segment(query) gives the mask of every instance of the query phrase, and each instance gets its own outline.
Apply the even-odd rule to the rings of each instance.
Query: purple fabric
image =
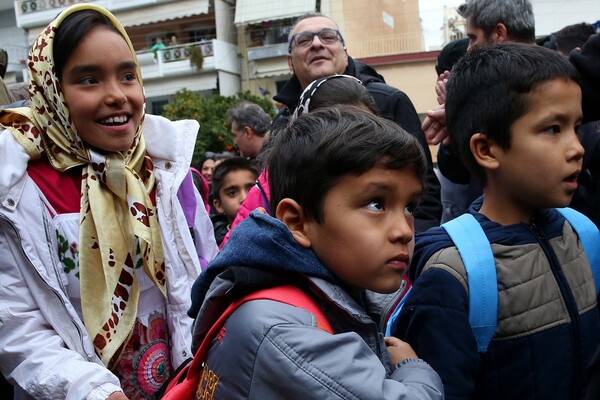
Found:
[[[182,183],[178,191],[177,195],[180,203],[183,209],[186,220],[189,228],[194,227],[196,209],[197,205],[197,201],[194,190],[194,185],[192,177],[191,172],[188,172],[184,178]]]

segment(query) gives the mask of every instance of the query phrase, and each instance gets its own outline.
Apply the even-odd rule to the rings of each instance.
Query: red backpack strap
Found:
[[[317,321],[317,327],[333,335],[333,330],[325,315],[317,303],[308,295],[302,290],[295,286],[288,285],[281,286],[265,289],[252,293],[242,298],[243,302],[254,300],[271,300],[276,301],[293,306],[305,309],[314,315]]]
[[[272,300],[293,306],[305,309],[314,315],[317,321],[317,327],[333,335],[333,330],[325,315],[316,302],[308,295],[296,286],[288,285],[284,285],[253,292],[231,303],[209,330],[194,356],[193,360],[188,367],[181,370],[171,381],[168,385],[162,400],[194,399],[200,377],[200,373],[208,352],[214,339],[229,316],[240,306],[248,301],[257,300]],[[185,380],[181,380],[185,375]]]

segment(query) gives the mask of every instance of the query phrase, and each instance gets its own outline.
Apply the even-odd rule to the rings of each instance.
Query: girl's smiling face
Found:
[[[63,94],[73,123],[81,139],[89,145],[100,150],[112,152],[125,151],[131,147],[141,122],[143,113],[144,97],[137,71],[136,61],[125,39],[117,32],[105,26],[98,26],[91,29],[75,48],[63,68],[61,82]]]

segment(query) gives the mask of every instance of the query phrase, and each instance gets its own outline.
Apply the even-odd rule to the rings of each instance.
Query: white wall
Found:
[[[565,26],[581,22],[594,23],[600,19],[600,0],[531,0],[535,17],[536,25],[536,36],[545,35],[557,31]]]

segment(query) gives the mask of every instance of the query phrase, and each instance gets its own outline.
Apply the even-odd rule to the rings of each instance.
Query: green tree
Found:
[[[232,150],[233,141],[226,115],[227,110],[243,100],[247,100],[257,104],[262,108],[273,118],[275,114],[275,108],[269,98],[253,95],[248,91],[232,96],[215,95],[207,99],[200,94],[184,89],[175,93],[168,104],[163,107],[163,116],[171,120],[188,119],[196,119],[200,124],[200,129],[196,141],[192,163],[198,162],[205,151],[220,152],[226,150]]]

